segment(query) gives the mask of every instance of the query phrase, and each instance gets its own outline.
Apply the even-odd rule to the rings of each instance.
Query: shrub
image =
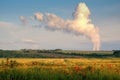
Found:
[[[114,50],[113,53],[113,55],[117,56],[115,57],[120,57],[120,50]]]

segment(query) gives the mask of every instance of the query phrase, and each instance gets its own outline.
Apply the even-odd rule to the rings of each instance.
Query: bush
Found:
[[[113,53],[113,55],[117,56],[115,57],[120,57],[120,50],[114,50]]]

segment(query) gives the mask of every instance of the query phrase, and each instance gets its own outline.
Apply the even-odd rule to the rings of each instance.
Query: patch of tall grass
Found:
[[[6,58],[8,59],[2,59],[0,65],[0,80],[120,80],[120,62],[119,64],[120,59],[103,59],[105,60],[99,59],[38,59],[30,60],[24,64],[22,60],[20,60],[21,62],[16,61],[19,59],[10,59]],[[28,60],[27,58],[26,60]]]

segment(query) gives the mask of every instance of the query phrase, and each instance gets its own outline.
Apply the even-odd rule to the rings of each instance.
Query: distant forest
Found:
[[[73,50],[64,50],[60,49],[50,50],[38,50],[26,49],[23,49],[19,50],[0,50],[0,58],[74,58],[87,57],[91,57],[89,58],[93,57],[98,58],[115,57],[120,57],[120,50],[105,51],[87,51]]]

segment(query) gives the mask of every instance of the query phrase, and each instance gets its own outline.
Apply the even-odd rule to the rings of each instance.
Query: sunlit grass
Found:
[[[36,58],[38,59],[32,58],[12,58],[8,59],[8,64],[6,58],[1,58],[0,61],[0,80],[120,80],[120,59],[118,58],[78,58],[80,59],[74,58],[60,58],[62,59],[56,58]],[[12,63],[11,61],[12,59]]]

